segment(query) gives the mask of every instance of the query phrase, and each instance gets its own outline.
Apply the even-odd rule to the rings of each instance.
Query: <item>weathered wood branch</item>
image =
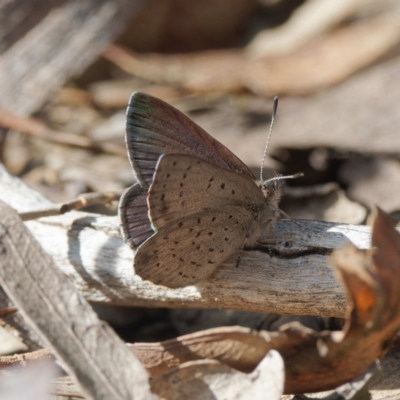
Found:
[[[25,320],[50,347],[68,373],[79,385],[86,398],[101,399],[156,399],[150,393],[148,374],[140,362],[126,347],[122,341],[110,327],[99,320],[95,313],[67,277],[57,269],[52,259],[40,246],[23,224],[17,213],[4,203],[0,201],[0,283],[9,297],[18,307]]]
[[[0,6],[0,47],[4,50],[0,56],[0,107],[16,113],[21,116],[26,116],[39,109],[52,93],[68,79],[81,73],[120,32],[126,22],[141,7],[141,1],[117,0],[103,0],[35,1],[34,5],[20,0],[14,0]],[[18,24],[18,29],[13,30]]]
[[[347,305],[346,296],[342,287],[336,280],[328,263],[328,257],[331,251],[347,241],[351,241],[359,248],[369,248],[370,235],[368,227],[313,221],[298,221],[300,227],[288,221],[279,221],[273,236],[274,244],[243,252],[239,268],[235,267],[235,260],[231,260],[220,267],[213,278],[197,285],[178,289],[170,289],[143,281],[133,273],[133,253],[124,243],[121,237],[118,218],[74,211],[68,214],[27,222],[26,225],[48,254],[52,256],[59,269],[69,277],[89,301],[94,302],[132,306],[167,307],[216,308],[278,313],[344,316]],[[11,176],[0,165],[0,198],[20,212],[49,206],[51,203],[29,188],[20,180]]]

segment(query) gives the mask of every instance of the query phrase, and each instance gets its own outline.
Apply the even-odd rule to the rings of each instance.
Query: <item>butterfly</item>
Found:
[[[281,212],[278,205],[281,196],[282,178],[292,178],[277,176],[265,181],[258,181],[248,167],[229,150],[178,110],[161,100],[144,93],[132,93],[127,110],[126,141],[129,157],[137,183],[125,191],[120,201],[119,212],[124,239],[134,251],[134,268],[137,275],[156,284],[174,288],[196,284],[210,277],[222,263],[245,247],[253,245],[265,233],[271,232]]]

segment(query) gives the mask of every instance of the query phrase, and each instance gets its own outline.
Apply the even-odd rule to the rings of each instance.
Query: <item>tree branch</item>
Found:
[[[334,277],[326,258],[331,251],[349,240],[360,248],[368,248],[370,244],[369,227],[314,221],[298,221],[299,226],[284,220],[279,221],[273,235],[274,244],[265,245],[253,250],[243,252],[239,268],[235,266],[235,260],[230,260],[220,267],[213,278],[197,285],[178,289],[170,289],[147,282],[134,275],[132,251],[122,241],[118,218],[74,211],[65,215],[26,222],[26,225],[47,253],[51,255],[59,269],[67,275],[89,301],[116,305],[158,307],[220,308],[284,314],[326,315],[341,317],[345,314],[347,303],[343,289]],[[17,178],[11,177],[0,165],[0,199],[11,205],[20,212],[51,206],[50,202],[28,188]]]

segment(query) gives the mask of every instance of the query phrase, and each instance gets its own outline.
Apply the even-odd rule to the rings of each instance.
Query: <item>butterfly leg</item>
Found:
[[[289,221],[293,223],[300,228],[300,225],[291,217],[286,213],[283,210],[279,209],[280,214],[281,214],[286,217]]]
[[[236,260],[236,265],[235,263],[236,268],[239,268],[240,260],[241,262],[241,257],[243,250],[244,249],[240,249],[239,253]]]

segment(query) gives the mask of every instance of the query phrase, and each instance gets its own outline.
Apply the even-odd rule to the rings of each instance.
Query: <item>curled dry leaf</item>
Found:
[[[284,365],[281,357],[277,351],[270,351],[263,359],[252,373],[246,374],[237,371],[215,360],[202,360],[186,363],[174,370],[159,376],[151,382],[152,392],[158,395],[160,399],[177,400],[191,399],[214,400],[231,399],[229,400],[250,399],[256,400],[260,399],[279,400],[283,391],[284,373]]]
[[[274,349],[280,353],[285,361],[285,393],[302,393],[322,391],[334,388],[359,376],[378,358],[382,358],[386,352],[400,327],[400,299],[396,294],[400,285],[400,236],[382,211],[377,209],[372,216],[372,245],[374,253],[362,251],[349,244],[335,251],[331,259],[336,268],[339,277],[345,285],[353,305],[343,331],[331,331],[316,332],[295,322],[282,326],[279,332],[257,332],[244,328],[217,328],[181,337],[175,340],[157,344],[135,344],[132,349],[153,376],[181,363],[197,359],[216,359],[243,372],[254,369],[268,351]]]
[[[391,51],[397,54],[395,49],[399,42],[400,24],[400,13],[395,10],[389,15],[379,16],[338,29],[331,33],[305,44],[294,51],[284,55],[261,57],[255,57],[244,50],[222,50],[206,51],[187,54],[177,54],[169,55],[133,53],[119,46],[111,45],[103,52],[103,56],[123,70],[137,77],[163,85],[176,85],[190,92],[202,93],[213,92],[227,93],[248,89],[263,96],[272,96],[277,94],[298,95],[306,95],[339,83],[361,69],[370,65]]]
[[[248,372],[252,371],[270,349],[268,334],[241,327],[222,327],[197,332],[159,343],[137,343],[132,346],[132,350],[144,365],[152,378],[163,372],[186,362],[202,359],[215,359],[231,367],[243,372]]]
[[[328,31],[353,15],[360,7],[365,6],[365,0],[340,0],[333,2],[329,0],[309,0],[296,9],[286,23],[273,29],[269,28],[258,33],[252,40],[247,47],[250,53],[257,56],[268,56],[286,54],[295,50],[302,45]]]

